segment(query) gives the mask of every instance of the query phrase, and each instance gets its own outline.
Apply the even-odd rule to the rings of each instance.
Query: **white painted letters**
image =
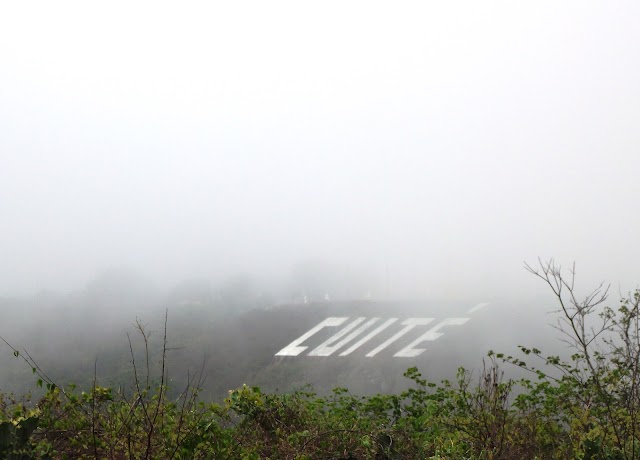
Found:
[[[347,356],[373,339],[396,322],[399,318],[389,318],[369,332],[364,334],[382,319],[376,316],[368,320],[364,317],[358,317],[308,353],[307,356],[317,356],[324,357],[329,356],[346,347],[338,356]],[[400,358],[414,358],[425,352],[427,348],[417,348],[422,342],[434,341],[445,334],[441,331],[444,327],[464,325],[471,318],[465,317],[446,318],[420,335],[392,356]],[[278,352],[275,356],[298,356],[310,347],[301,345],[325,327],[333,327],[340,326],[348,321],[350,317],[329,317]],[[370,351],[364,355],[372,358],[409,333],[415,328],[431,324],[436,318],[408,318],[400,323],[403,327]],[[480,304],[470,310],[470,313],[486,305]]]
[[[362,317],[357,319],[309,353],[308,356],[329,356],[336,351],[348,343],[377,321],[380,318],[374,318],[370,320],[348,336],[336,344],[332,345],[358,325],[363,322],[366,318]]]
[[[364,337],[340,354],[340,356],[345,356],[349,354],[355,350],[375,336],[377,335],[393,323],[397,321],[397,318],[391,318],[386,321]]]
[[[330,326],[339,326],[349,319],[348,317],[329,317],[281,350],[275,356],[297,356],[309,347],[300,345],[323,328]]]
[[[432,322],[435,318],[410,318],[402,322],[405,327],[397,333],[390,338],[384,342],[379,346],[365,355],[367,357],[372,357],[387,347],[391,344],[396,341],[418,325],[426,325]]]
[[[435,341],[444,334],[439,332],[443,327],[453,325],[461,325],[466,323],[470,318],[447,318],[426,332],[400,351],[393,355],[396,357],[414,357],[423,353],[427,349],[413,348],[422,342],[427,341]]]

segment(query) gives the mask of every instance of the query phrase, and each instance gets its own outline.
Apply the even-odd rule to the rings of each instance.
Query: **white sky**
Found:
[[[637,212],[640,195],[640,3],[634,1],[426,2],[5,2],[0,5],[0,293],[78,288],[106,267],[127,264],[167,284],[192,276],[212,277],[242,271],[260,274],[286,271],[296,262],[314,257],[346,266],[366,267],[377,275],[388,271],[397,294],[448,296],[464,290],[486,294],[538,286],[522,269],[522,261],[554,256],[566,264],[576,261],[586,283],[606,278],[630,290],[640,281],[640,219]]]

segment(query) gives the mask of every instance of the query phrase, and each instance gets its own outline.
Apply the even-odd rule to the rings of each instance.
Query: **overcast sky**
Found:
[[[567,265],[575,260],[586,284],[604,278],[631,290],[640,280],[640,179],[640,2],[495,1],[433,2],[4,2],[0,7],[0,295],[49,289],[78,289],[109,266],[130,266],[161,284],[193,277],[213,278],[239,272],[262,274],[285,273],[300,260],[319,260],[388,278],[397,295],[453,297],[462,290],[483,295],[538,286],[522,269],[522,262],[553,256]]]

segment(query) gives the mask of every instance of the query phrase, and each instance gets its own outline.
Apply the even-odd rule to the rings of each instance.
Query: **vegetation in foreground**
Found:
[[[17,401],[5,395],[0,402],[0,458],[15,459],[51,458],[126,459],[419,459],[640,459],[640,335],[639,330],[640,290],[623,299],[616,309],[606,306],[607,288],[599,287],[581,300],[574,289],[574,271],[566,275],[551,261],[529,270],[550,286],[560,305],[558,327],[574,353],[565,360],[556,356],[545,356],[539,349],[520,347],[523,359],[492,352],[479,376],[460,368],[455,381],[427,382],[414,367],[404,375],[413,381],[413,387],[398,395],[354,396],[345,389],[336,389],[331,396],[319,396],[308,390],[287,394],[263,394],[259,388],[246,386],[233,390],[223,404],[207,404],[197,399],[201,383],[197,375],[189,378],[185,390],[176,398],[168,398],[164,367],[155,383],[150,379],[148,362],[138,363],[132,356],[135,378],[131,389],[100,387],[96,381],[88,391],[58,387],[30,357],[13,350],[32,367],[38,385],[47,388],[45,396],[32,405],[27,397]],[[499,368],[502,362],[530,371],[531,379],[505,380]]]

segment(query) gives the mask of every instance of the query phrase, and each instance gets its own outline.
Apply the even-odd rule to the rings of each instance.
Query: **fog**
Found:
[[[0,6],[0,297],[32,296],[47,290],[67,295],[88,290],[95,280],[115,269],[130,270],[164,293],[196,278],[218,286],[235,277],[249,277],[280,302],[307,294],[290,288],[306,265],[334,275],[327,285],[340,298],[435,299],[533,298],[545,288],[522,269],[523,262],[552,257],[566,264],[577,261],[579,280],[587,287],[605,279],[624,292],[637,286],[640,263],[637,172],[640,168],[640,65],[640,5],[635,2],[421,2],[397,4],[372,2],[268,3],[63,2],[11,3]]]

